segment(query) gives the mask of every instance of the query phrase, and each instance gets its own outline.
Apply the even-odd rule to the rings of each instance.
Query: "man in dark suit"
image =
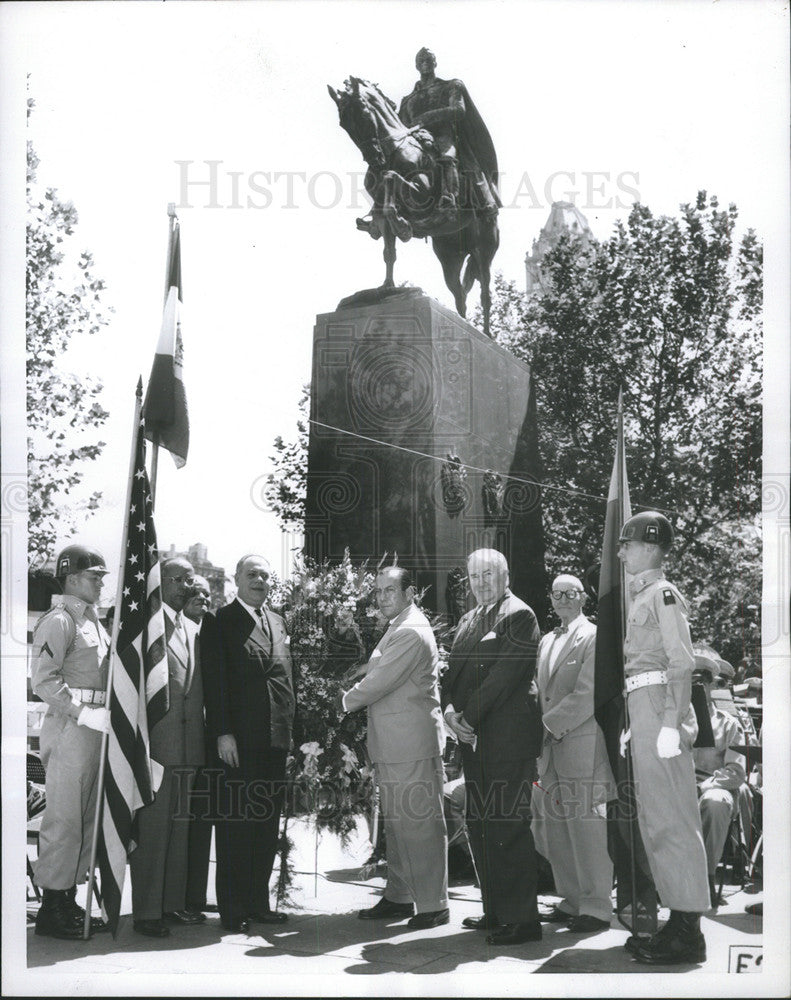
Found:
[[[487,942],[501,946],[542,939],[537,904],[537,871],[534,844],[530,828],[529,802],[536,761],[541,746],[542,730],[535,677],[536,655],[540,635],[534,612],[508,590],[508,566],[505,557],[496,550],[479,549],[468,558],[468,578],[478,606],[462,618],[457,629],[446,674],[442,683],[442,702],[446,721],[461,743],[466,786],[468,831],[482,891],[484,916],[465,918],[464,927],[492,930]]]
[[[189,823],[189,796],[196,768],[204,762],[204,736],[202,679],[195,646],[196,626],[181,613],[192,592],[193,569],[184,558],[172,558],[162,564],[161,573],[169,674],[169,709],[150,732],[150,749],[152,760],[164,766],[164,773],[153,803],[138,811],[138,845],[130,855],[134,930],[147,936],[164,937],[171,933],[163,918],[177,923],[194,924],[205,919],[202,914],[190,914],[185,909]]]
[[[221,771],[218,817],[215,828],[217,901],[223,926],[230,931],[247,931],[250,921],[275,924],[287,920],[286,914],[270,911],[269,883],[275,859],[284,786],[286,758],[290,748],[296,701],[293,674],[285,622],[265,606],[271,573],[268,561],[257,555],[247,555],[238,562],[235,577],[238,595],[232,603],[206,615],[201,626],[201,648],[205,685],[206,722],[209,735],[215,739]]]

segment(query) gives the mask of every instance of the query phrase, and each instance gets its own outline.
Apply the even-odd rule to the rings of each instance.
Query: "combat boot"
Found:
[[[632,935],[627,938],[624,946],[629,953],[635,956],[640,948],[648,945],[658,940],[662,940],[667,937],[675,933],[677,927],[679,915],[677,912],[671,910],[669,919],[665,925],[652,936],[642,935]]]
[[[700,929],[700,914],[680,911],[671,911],[671,917],[676,914],[673,931],[662,937],[656,935],[646,944],[641,946],[634,955],[637,960],[645,964],[668,964],[701,963],[706,961],[706,946],[705,939]]]
[[[81,939],[83,935],[82,928],[75,920],[68,894],[69,890],[57,890],[43,889],[42,903],[36,918],[35,934],[45,936],[49,936],[62,939]]]
[[[85,910],[76,903],[76,885],[70,889],[65,891],[69,902],[69,907],[74,917],[75,921],[82,931],[84,924]],[[90,932],[101,932],[109,930],[109,925],[99,918],[91,916],[90,921]]]

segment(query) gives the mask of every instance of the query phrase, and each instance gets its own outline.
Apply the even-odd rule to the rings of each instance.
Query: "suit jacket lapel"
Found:
[[[187,669],[189,668],[189,651],[183,639],[180,635],[169,615],[166,614],[166,636],[169,649],[180,663]]]

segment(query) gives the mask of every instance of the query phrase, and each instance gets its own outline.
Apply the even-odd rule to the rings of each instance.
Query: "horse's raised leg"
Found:
[[[399,214],[396,201],[398,186],[404,181],[398,173],[388,170],[383,173],[383,189],[384,193],[382,207],[382,211],[389,226],[395,235],[404,242],[412,238],[412,227],[408,220]]]

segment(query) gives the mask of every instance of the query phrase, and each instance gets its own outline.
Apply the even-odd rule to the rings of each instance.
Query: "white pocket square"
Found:
[[[291,638],[290,635],[286,635],[284,639],[284,644],[289,645],[290,645]]]
[[[485,641],[494,639],[497,637],[495,632],[496,631],[492,630],[488,633],[482,637],[481,641]]]

